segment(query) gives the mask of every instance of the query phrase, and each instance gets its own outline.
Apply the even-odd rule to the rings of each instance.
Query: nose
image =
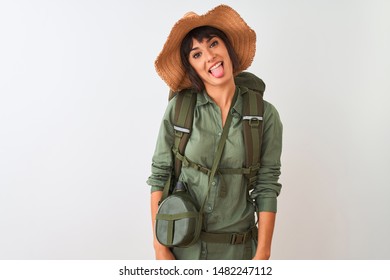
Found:
[[[212,62],[216,56],[212,50],[211,49],[207,49],[206,53],[206,57],[208,62]]]

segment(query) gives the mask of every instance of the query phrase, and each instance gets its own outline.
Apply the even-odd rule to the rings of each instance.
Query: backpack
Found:
[[[263,126],[263,117],[264,109],[263,96],[265,89],[265,85],[263,81],[255,75],[249,72],[242,72],[235,77],[235,85],[248,89],[247,91],[243,90],[243,120],[244,142],[246,151],[245,164],[245,168],[219,170],[223,173],[235,174],[239,173],[243,174],[248,181],[248,186],[249,190],[253,189],[256,179],[256,174],[260,167],[260,157],[262,140]],[[189,161],[184,155],[185,148],[191,134],[194,111],[198,93],[192,89],[186,89],[179,92],[169,91],[169,100],[176,96],[177,99],[174,117],[174,125],[175,137],[174,144],[172,149],[174,157],[174,178],[178,179],[181,172],[181,168],[183,164],[197,169],[202,172],[207,173],[209,169]],[[169,194],[166,192],[165,197]]]

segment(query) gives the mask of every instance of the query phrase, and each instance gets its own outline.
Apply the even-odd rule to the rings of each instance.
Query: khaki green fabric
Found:
[[[277,198],[281,189],[281,185],[278,181],[280,174],[280,160],[282,144],[282,125],[277,111],[273,105],[264,100],[264,123],[263,142],[261,152],[261,167],[258,173],[256,185],[249,198],[245,179],[242,175],[232,174],[216,175],[205,208],[205,230],[211,232],[245,232],[255,224],[254,215],[255,210],[252,200],[256,205],[258,211],[266,211],[277,212]],[[223,129],[220,109],[205,92],[199,93],[194,113],[192,133],[186,147],[185,154],[191,161],[210,168]],[[168,105],[160,129],[155,150],[152,161],[152,173],[147,182],[151,187],[152,191],[162,190],[173,164],[173,160],[171,150],[174,139],[173,121],[176,98],[172,98]],[[175,256],[180,259],[248,259],[254,254],[255,242],[237,245],[209,243],[199,242],[190,248],[174,249]],[[219,168],[239,168],[244,166],[245,156],[244,138],[242,128],[242,94],[245,89],[237,86],[238,98],[231,111],[233,118]],[[208,176],[194,169],[183,166],[179,180],[186,182],[192,195],[197,200],[199,204],[203,202],[208,186]],[[226,193],[220,194],[221,187],[226,187]]]

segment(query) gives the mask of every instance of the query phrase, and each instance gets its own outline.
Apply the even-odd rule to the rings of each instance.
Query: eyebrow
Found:
[[[218,36],[215,35],[211,35],[206,41],[206,43],[208,43],[214,38]],[[193,48],[189,51],[191,52],[200,48],[196,47],[194,48]]]

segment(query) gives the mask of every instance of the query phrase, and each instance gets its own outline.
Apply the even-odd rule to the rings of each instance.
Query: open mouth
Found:
[[[209,69],[209,73],[213,76],[217,78],[218,78],[222,77],[224,73],[223,62],[218,62]]]

